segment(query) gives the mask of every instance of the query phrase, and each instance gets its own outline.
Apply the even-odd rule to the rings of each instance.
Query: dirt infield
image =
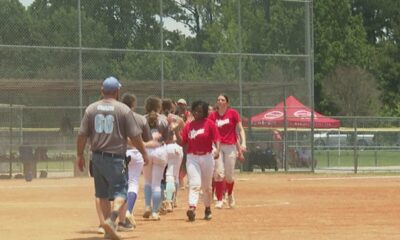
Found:
[[[199,219],[194,222],[187,222],[185,214],[187,194],[185,190],[179,190],[178,208],[172,213],[162,217],[160,222],[144,221],[141,217],[143,209],[143,194],[139,196],[135,216],[139,226],[132,232],[122,233],[123,239],[165,239],[182,240],[213,239],[308,239],[363,239],[400,239],[400,175],[332,175],[310,174],[241,174],[237,175],[236,191],[237,209],[213,209],[213,219],[209,221],[202,220],[204,208],[200,203],[197,213]],[[31,182],[20,180],[0,180],[0,239],[30,239],[51,240],[58,239],[79,240],[102,239],[102,235],[97,234],[95,230],[98,224],[94,206],[93,187],[92,178],[67,178],[63,179],[36,179]]]

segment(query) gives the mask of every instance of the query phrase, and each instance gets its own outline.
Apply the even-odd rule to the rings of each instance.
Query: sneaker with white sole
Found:
[[[102,226],[104,226],[103,227],[105,231],[105,235],[108,235],[110,239],[115,240],[119,240],[121,239],[117,233],[116,230],[115,223],[109,218],[107,218]]]
[[[126,232],[133,231],[134,228],[132,224],[130,223],[127,222],[129,221],[125,221],[125,223],[119,222],[117,227],[117,231],[122,232]]]
[[[152,213],[150,219],[150,220],[155,221],[159,221],[160,219],[160,215],[157,213]]]
[[[233,195],[234,194],[232,194],[228,196],[228,205],[230,208],[234,208],[236,204],[235,199]]]
[[[136,222],[134,218],[133,214],[132,214],[128,211],[126,211],[126,222],[130,223],[133,227],[134,228],[136,228]]]
[[[224,208],[223,207],[223,201],[217,201],[216,205],[215,203],[215,208],[220,209]]]
[[[105,234],[105,230],[104,229],[100,224],[97,229],[97,233],[100,234]]]

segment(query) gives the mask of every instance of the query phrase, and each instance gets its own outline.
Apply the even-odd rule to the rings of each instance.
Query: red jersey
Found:
[[[187,153],[198,154],[202,155],[206,153],[210,153],[212,150],[212,146],[213,142],[219,141],[220,137],[217,128],[213,122],[208,119],[204,119],[197,121],[193,121],[186,123],[182,131],[182,145],[188,144]]]
[[[221,143],[224,144],[236,144],[237,140],[236,125],[241,121],[240,118],[239,113],[234,109],[230,108],[229,107],[223,116],[219,115],[218,111],[213,111],[215,112],[210,113],[209,118],[211,120],[215,123],[218,129],[221,139]]]

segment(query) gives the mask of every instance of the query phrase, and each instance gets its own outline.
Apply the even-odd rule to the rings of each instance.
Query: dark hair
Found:
[[[147,120],[150,127],[151,128],[156,128],[158,123],[158,114],[161,109],[161,99],[155,96],[150,96],[146,98],[144,107],[147,114]]]
[[[155,96],[150,96],[145,99],[145,104],[144,108],[146,113],[150,113],[150,112],[154,111],[158,113],[161,109],[161,99]]]
[[[217,96],[223,96],[225,99],[228,104],[229,102],[229,98],[226,94],[222,93],[221,93]]]
[[[148,122],[149,127],[152,129],[157,128],[158,124],[158,116],[157,112],[153,111],[149,113],[148,113],[146,117]]]
[[[164,115],[168,116],[169,112],[170,114],[173,108],[173,103],[171,99],[167,98],[166,98],[162,100],[162,111]]]
[[[208,108],[209,104],[208,103],[201,100],[196,100],[198,101],[194,101],[191,106],[191,111],[194,112],[194,109],[200,106],[202,108],[203,112],[203,118],[207,118],[208,116]]]
[[[134,107],[136,103],[137,99],[135,95],[136,94],[130,93],[124,93],[122,97],[121,101],[130,108]]]

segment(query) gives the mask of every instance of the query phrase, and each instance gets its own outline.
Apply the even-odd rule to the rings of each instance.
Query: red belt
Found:
[[[193,152],[190,154],[197,155],[205,155],[210,153],[212,152]]]

